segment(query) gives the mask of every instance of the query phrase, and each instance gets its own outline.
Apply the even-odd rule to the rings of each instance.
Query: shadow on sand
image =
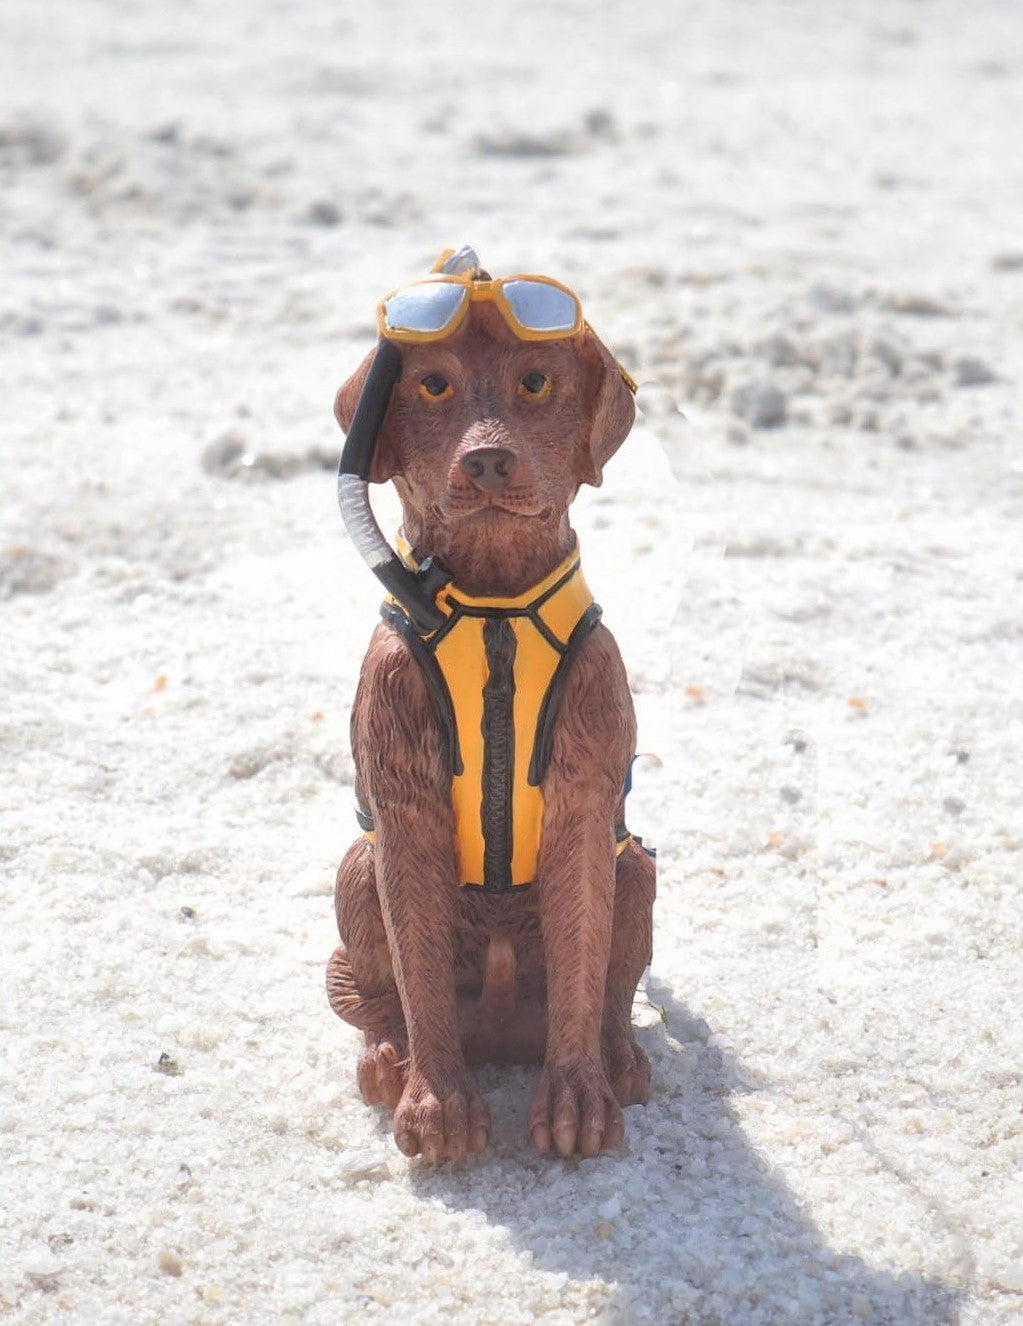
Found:
[[[889,1274],[829,1248],[784,1182],[749,1146],[729,1106],[729,1095],[751,1089],[737,1063],[705,1043],[706,1031],[680,1003],[657,991],[662,1022],[638,1032],[653,1064],[653,1095],[647,1107],[627,1110],[628,1151],[589,1161],[540,1159],[525,1136],[525,1117],[537,1070],[488,1068],[479,1078],[495,1117],[491,1149],[479,1162],[460,1169],[416,1167],[411,1178],[416,1193],[458,1211],[480,1211],[492,1226],[503,1227],[540,1270],[583,1282],[598,1279],[611,1287],[597,1319],[605,1326],[643,1322],[735,1326],[954,1326],[959,1320],[959,1290],[909,1273]],[[552,1211],[570,1213],[552,1233]]]

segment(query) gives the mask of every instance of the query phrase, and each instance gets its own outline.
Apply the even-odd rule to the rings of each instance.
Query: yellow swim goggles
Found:
[[[520,340],[539,341],[574,336],[583,331],[585,325],[579,300],[573,292],[552,278],[534,275],[515,275],[483,280],[474,266],[467,270],[453,273],[442,271],[402,287],[385,297],[378,306],[378,327],[380,335],[391,342],[424,343],[447,338],[459,327],[472,303],[493,302],[511,330]]]
[[[379,334],[385,341],[424,344],[449,337],[463,321],[472,302],[490,302],[495,304],[509,328],[522,341],[545,341],[575,336],[591,330],[583,317],[579,298],[568,288],[552,278],[538,275],[514,275],[493,279],[484,274],[475,251],[466,246],[458,250],[444,250],[427,277],[401,287],[383,299],[377,309]],[[616,366],[627,388],[635,395],[637,383],[620,363]]]

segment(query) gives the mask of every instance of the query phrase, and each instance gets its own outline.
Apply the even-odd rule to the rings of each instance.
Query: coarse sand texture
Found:
[[[7,0],[0,44],[0,971],[0,1322],[29,1326],[246,1326],[267,1323],[481,1326],[1018,1326],[1023,1320],[1023,452],[1019,388],[1023,355],[1023,14],[1015,0],[834,0],[482,5],[380,3],[126,5],[115,0]],[[335,504],[333,393],[373,344],[375,301],[464,241],[496,272],[545,271],[578,291],[590,322],[640,382],[641,421],[604,476],[574,507],[588,579],[625,656],[641,726],[629,825],[659,847],[654,956],[634,1012],[654,1072],[650,1104],[626,1110],[627,1145],[592,1162],[541,1159],[524,1129],[536,1069],[490,1067],[479,1076],[495,1122],[485,1157],[433,1171],[398,1154],[387,1118],[357,1097],[358,1035],[327,1008],[323,967],[335,943],[333,872],[355,830],[348,718],[380,591],[343,532]],[[382,527],[394,534],[395,500],[373,494]]]

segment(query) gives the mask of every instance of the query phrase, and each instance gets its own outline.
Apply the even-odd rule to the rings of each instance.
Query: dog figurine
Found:
[[[327,965],[328,998],[335,1012],[366,1035],[357,1079],[365,1102],[391,1107],[399,1150],[434,1163],[484,1151],[490,1132],[490,1114],[467,1065],[494,1061],[543,1063],[527,1120],[538,1151],[591,1156],[624,1140],[623,1106],[647,1099],[649,1062],[632,1037],[631,1010],[638,979],[651,957],[654,855],[624,828],[624,799],[635,746],[635,717],[622,659],[583,578],[568,510],[581,484],[600,485],[603,469],[634,423],[634,384],[584,321],[575,295],[548,277],[490,278],[469,249],[443,255],[430,277],[393,293],[379,306],[380,343],[336,395],[335,414],[358,458],[338,478],[342,507],[352,537],[390,591],[364,661],[351,719],[360,835],[338,867],[335,903],[341,942]],[[382,540],[365,501],[366,484],[394,481],[404,511],[399,558]]]

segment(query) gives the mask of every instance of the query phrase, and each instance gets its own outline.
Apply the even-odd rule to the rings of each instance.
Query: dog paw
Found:
[[[617,1101],[622,1106],[645,1102],[649,1096],[650,1082],[650,1064],[647,1056],[627,1032],[605,1032],[603,1039],[603,1058],[608,1078]]]
[[[407,1049],[390,1040],[382,1039],[378,1041],[370,1041],[368,1049],[359,1062],[357,1073],[358,1086],[364,1101],[369,1105],[382,1104],[393,1110],[399,1103],[405,1085],[408,1068]]]
[[[463,1160],[467,1154],[479,1154],[486,1148],[490,1132],[490,1117],[488,1108],[471,1077],[463,1070],[434,1079],[412,1069],[395,1112],[394,1129],[397,1146],[407,1156],[421,1155],[429,1162],[435,1164],[445,1160]]]
[[[528,1127],[533,1143],[542,1154],[554,1150],[564,1158],[576,1152],[586,1157],[596,1156],[601,1150],[619,1146],[624,1139],[624,1122],[621,1110],[611,1085],[601,1066],[589,1061],[577,1061],[544,1067],[529,1110]]]

